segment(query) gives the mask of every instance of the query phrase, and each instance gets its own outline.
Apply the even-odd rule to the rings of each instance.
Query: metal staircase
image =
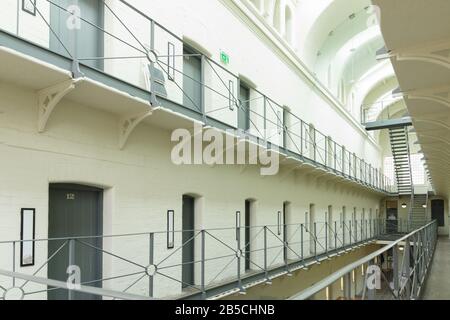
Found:
[[[417,229],[425,225],[426,221],[427,223],[426,207],[428,200],[428,194],[421,194],[419,195],[415,195],[414,197],[412,209],[410,219],[410,224],[411,228],[416,229]]]
[[[413,195],[413,190],[412,171],[411,164],[409,143],[408,134],[408,127],[403,127],[389,128],[390,136],[390,140],[394,162],[398,191],[399,195]]]

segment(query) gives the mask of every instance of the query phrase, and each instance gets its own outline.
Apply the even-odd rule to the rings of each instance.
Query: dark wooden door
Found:
[[[182,287],[186,288],[195,284],[195,278],[194,274],[195,270],[194,266],[195,256],[195,239],[193,239],[195,235],[195,206],[195,198],[188,196],[183,196],[182,217],[182,224],[183,230],[182,241],[183,245],[182,250]]]
[[[102,279],[102,238],[98,237],[102,235],[102,208],[103,190],[78,185],[60,184],[52,184],[49,189],[49,222],[48,235],[49,239],[75,237],[97,237],[93,238],[80,240],[82,242],[75,242],[74,258],[73,265],[79,267],[82,283]],[[48,264],[48,278],[61,281],[66,282],[68,278],[67,270],[69,266],[69,245],[67,244],[55,255],[58,250],[67,240],[50,240],[48,244],[48,257],[51,258]],[[49,300],[63,300],[68,299],[68,294],[67,290],[57,289],[49,291],[48,296]],[[83,300],[98,299],[101,297],[78,293],[74,293],[74,299]],[[100,282],[89,284],[92,286],[101,286]]]
[[[53,31],[50,31],[50,49],[65,56],[69,55],[65,49],[69,50],[72,57],[76,51],[76,58],[82,59],[80,63],[99,69],[103,69],[103,60],[99,59],[87,60],[83,60],[93,58],[102,57],[104,49],[103,41],[104,37],[102,31],[98,28],[103,28],[104,24],[104,11],[102,1],[98,0],[59,0],[57,6],[51,4],[50,15],[50,24]],[[82,19],[80,19],[78,25],[73,22],[77,17],[73,17],[67,10],[75,5],[79,8],[78,12]],[[79,27],[79,29],[73,27]]]

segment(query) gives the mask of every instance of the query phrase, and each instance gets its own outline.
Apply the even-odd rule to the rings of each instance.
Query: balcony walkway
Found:
[[[450,239],[447,237],[440,237],[438,241],[433,262],[423,295],[423,300],[450,300]]]

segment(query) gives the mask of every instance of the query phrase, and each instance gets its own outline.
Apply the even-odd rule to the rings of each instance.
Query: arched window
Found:
[[[351,114],[354,114],[356,105],[356,101],[355,92],[352,92],[351,95],[350,110],[349,110]]]
[[[280,34],[282,31],[282,26],[284,22],[282,18],[282,11],[281,4],[281,0],[276,0],[275,3],[274,7],[273,26]]]
[[[293,37],[294,19],[293,14],[291,8],[288,6],[286,6],[285,9],[285,38],[287,41],[287,42],[291,44],[293,41]]]
[[[252,3],[258,11],[262,14],[263,12],[263,1],[265,0],[250,0],[250,3]]]
[[[329,64],[327,72],[327,80],[328,88],[331,89],[332,83],[332,66],[333,65]]]

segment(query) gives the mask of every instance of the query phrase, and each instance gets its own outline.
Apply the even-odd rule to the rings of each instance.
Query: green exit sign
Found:
[[[222,51],[220,54],[220,59],[222,63],[227,65],[228,63],[229,65],[230,59],[230,58],[228,54]]]

